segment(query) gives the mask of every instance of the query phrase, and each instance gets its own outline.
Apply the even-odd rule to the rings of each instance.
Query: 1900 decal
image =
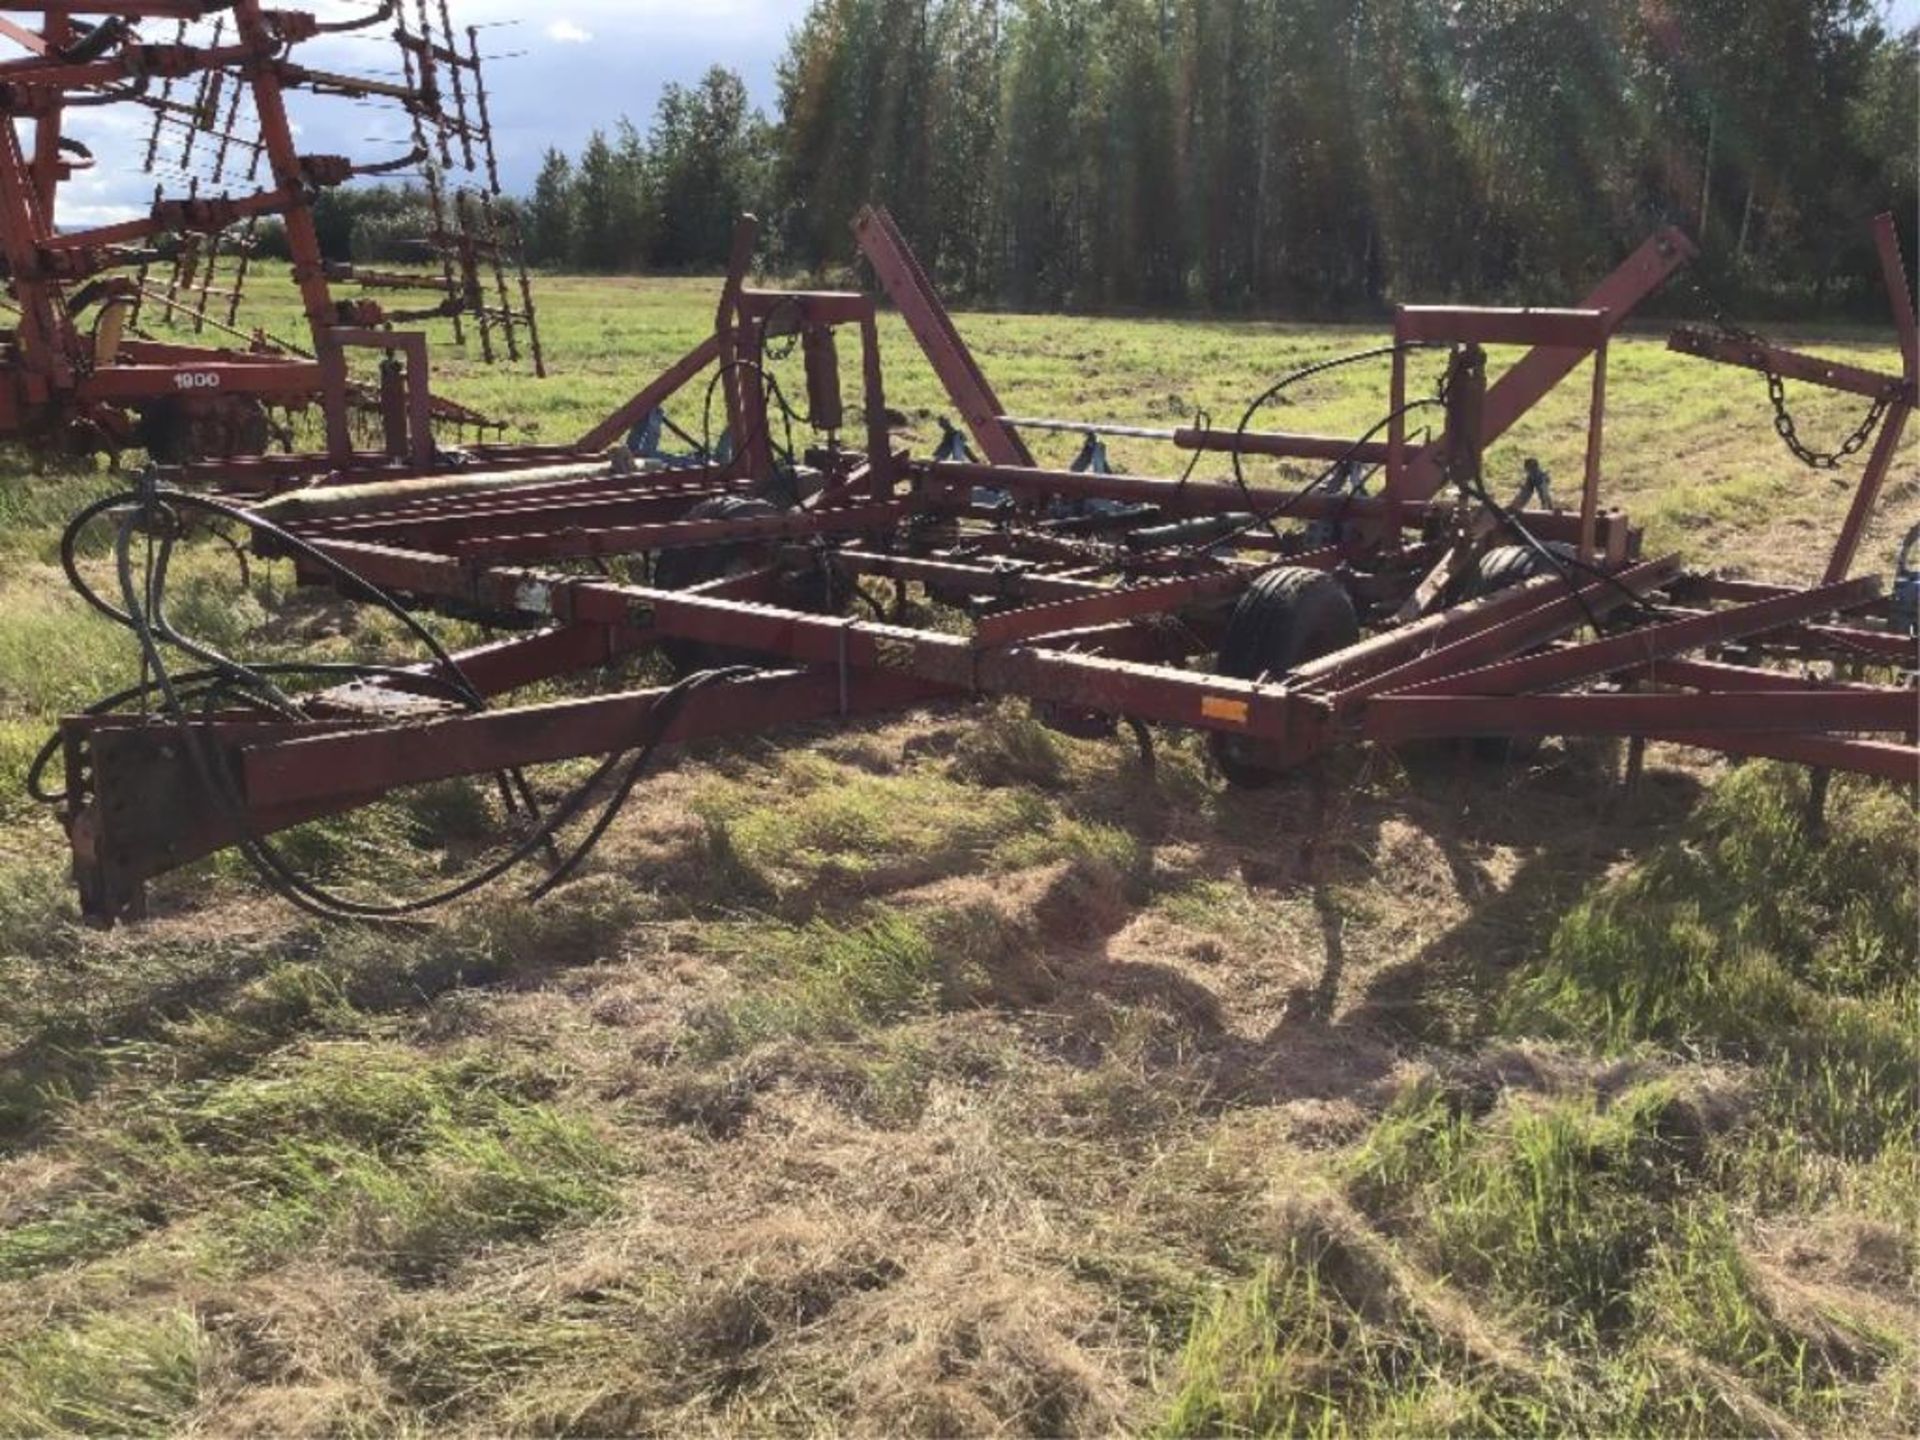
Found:
[[[221,384],[221,375],[216,371],[183,371],[172,376],[175,387],[184,390],[208,389],[219,388]]]

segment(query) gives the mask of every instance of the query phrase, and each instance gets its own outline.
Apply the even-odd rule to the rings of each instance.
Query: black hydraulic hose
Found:
[[[255,663],[247,668],[258,674],[290,677],[305,676],[351,680],[395,679],[431,685],[442,685],[438,678],[407,667],[344,662],[288,662]],[[25,785],[32,799],[45,804],[60,804],[70,798],[65,791],[47,791],[43,785],[46,768],[59,751],[62,736],[56,731],[43,745],[29,765]],[[157,682],[149,681],[117,691],[86,706],[80,713],[90,716],[107,715],[159,694]],[[196,697],[204,690],[218,688],[214,683],[232,679],[227,669],[209,668],[175,676],[176,689]],[[449,691],[448,699],[459,700],[465,698]],[[243,693],[240,697],[243,701],[251,699]]]
[[[1244,475],[1243,462],[1244,444],[1255,416],[1264,408],[1294,384],[1338,368],[1419,349],[1440,348],[1440,342],[1408,341],[1379,346],[1311,363],[1281,377],[1249,403],[1235,431],[1235,442],[1230,454],[1234,480],[1257,512],[1259,506],[1252,504],[1252,490]],[[1326,480],[1324,475],[1298,494],[1304,496]],[[1277,529],[1268,523],[1276,541],[1281,538]],[[1330,474],[1346,461],[1342,460],[1325,473]]]
[[[270,537],[277,546],[315,564],[356,597],[371,601],[399,621],[424,647],[472,706],[479,709],[485,702],[448,651],[410,611],[386,591],[282,527],[253,512],[189,492],[154,488],[150,497],[174,507],[197,509],[237,522],[250,531]],[[147,506],[149,493],[141,490],[119,492],[88,504],[76,515],[62,535],[60,561],[71,586],[88,604],[121,627],[132,628],[132,615],[117,608],[101,597],[79,572],[76,551],[78,536],[93,519],[114,509],[134,505]]]
[[[532,899],[546,894],[571,875],[601,841],[650,764],[671,725],[691,696],[705,687],[759,672],[758,667],[736,666],[690,674],[657,697],[646,713],[643,732],[633,750],[608,756],[509,852],[453,886],[415,899],[375,904],[331,892],[299,873],[271,843],[251,829],[235,778],[209,750],[190,704],[198,700],[204,710],[230,699],[270,713],[297,713],[272,678],[304,675],[407,679],[477,709],[485,703],[453,659],[419,621],[382,590],[260,516],[216,501],[148,484],[138,491],[109,496],[82,509],[62,537],[62,563],[77,592],[97,611],[133,633],[142,651],[143,682],[106,697],[87,710],[96,715],[157,697],[206,795],[235,824],[237,847],[269,887],[296,907],[323,919],[400,922],[478,891],[545,848],[556,858],[552,872],[529,891]],[[433,671],[378,665],[279,662],[247,666],[182,635],[165,620],[164,592],[181,507],[232,518],[319,565],[347,592],[367,596],[395,615],[434,653]],[[121,604],[109,602],[78,572],[77,537],[95,518],[116,508],[125,510],[114,540],[114,562]],[[562,857],[554,847],[555,837],[584,812],[602,783],[618,771],[618,783],[586,834]],[[53,804],[68,798],[45,788],[45,770],[60,746],[58,734],[36,756],[29,770],[29,792]],[[136,578],[133,555],[134,536],[158,522],[164,525],[160,546],[149,549],[144,575]],[[205,661],[206,667],[174,676],[164,653],[170,645]],[[511,776],[528,795],[523,776]]]

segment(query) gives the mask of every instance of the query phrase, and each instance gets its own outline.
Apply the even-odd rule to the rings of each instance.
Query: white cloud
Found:
[[[150,210],[128,203],[116,203],[109,201],[97,203],[75,202],[62,194],[56,206],[56,225],[62,228],[87,228],[117,224],[146,216]]]
[[[791,28],[803,18],[811,0],[554,0],[552,7],[529,7],[524,0],[453,0],[455,28],[478,25],[503,180],[517,194],[531,185],[547,146],[576,154],[593,127],[610,128],[624,113],[643,126],[663,83],[692,84],[717,59],[741,71],[757,104],[770,108],[777,100],[773,73]],[[108,223],[147,212],[156,179],[141,170],[152,115],[136,106],[109,106],[69,112],[70,132],[95,148],[99,166],[61,187],[61,224]],[[390,158],[408,145],[405,119],[387,107],[358,107],[301,93],[291,97],[292,120],[301,148],[371,161]],[[398,71],[398,59],[381,49],[385,30],[321,37],[297,56],[325,70],[386,75]],[[379,0],[308,0],[302,7],[329,21],[365,17]],[[141,30],[148,39],[172,39],[172,21],[150,21]],[[190,27],[190,38],[209,39],[211,20]],[[163,176],[169,196],[183,192],[178,176]],[[557,93],[570,101],[564,108],[552,104]]]

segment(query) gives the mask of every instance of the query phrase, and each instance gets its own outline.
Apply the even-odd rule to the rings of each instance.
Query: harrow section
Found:
[[[103,919],[138,912],[146,880],[213,850],[237,845],[287,898],[329,916],[413,913],[428,900],[381,906],[321,891],[273,847],[275,833],[411,786],[461,776],[500,776],[520,822],[498,865],[549,854],[548,887],[592,845],[662,745],[998,695],[1028,699],[1046,723],[1088,737],[1165,725],[1204,732],[1229,783],[1268,784],[1338,745],[1456,737],[1508,746],[1541,735],[1628,736],[1630,769],[1653,739],[1902,781],[1920,780],[1914,634],[1870,578],[1850,578],[1859,541],[1914,403],[1920,356],[1890,220],[1877,229],[1905,362],[1901,376],[1874,375],[1688,333],[1676,345],[1871,396],[1881,427],[1848,520],[1818,582],[1801,588],[1723,579],[1641,551],[1640,533],[1602,495],[1608,345],[1628,316],[1694,253],[1678,231],[1657,233],[1572,309],[1405,308],[1375,356],[1392,362],[1381,421],[1360,437],[1256,429],[1258,402],[1235,429],[1140,430],[1194,463],[1180,479],[1108,473],[1093,437],[1075,470],[1038,467],[1020,433],[1048,423],[1009,414],[888,217],[870,210],[855,224],[864,253],[944,385],[961,422],[934,457],[914,457],[890,433],[874,300],[858,293],[756,289],[747,279],[755,228],[743,221],[711,335],[571,448],[486,456],[453,477],[393,457],[377,484],[350,468],[310,466],[304,478],[332,482],[266,498],[294,475],[283,467],[230,477],[257,490],[240,504],[152,480],[75,522],[114,527],[119,586],[109,597],[76,568],[75,581],[138,636],[152,681],[65,723],[48,752],[87,910]],[[243,527],[255,553],[291,559],[302,581],[401,616],[427,654],[420,662],[378,667],[247,667],[171,631],[159,599],[169,547],[213,521]],[[1589,360],[1588,445],[1578,508],[1551,509],[1533,484],[1502,500],[1482,466],[1486,447]],[[605,675],[657,649],[678,678],[564,698],[513,699],[565,676]],[[703,382],[727,419],[720,443],[672,430],[665,407]],[[611,757],[564,795],[532,796],[520,768],[593,755]],[[417,616],[481,619],[509,637],[449,654]],[[1282,489],[1248,482],[1251,456],[1308,462],[1312,478]],[[805,421],[774,382],[773,359],[797,350],[806,364]],[[1446,376],[1435,397],[1411,394],[1409,356],[1442,351]],[[858,426],[841,392],[840,339],[858,344]],[[1488,375],[1491,345],[1526,347],[1505,374]],[[577,821],[586,834],[564,855],[554,842]],[[1209,459],[1230,477],[1197,477]]]
[[[332,18],[245,1],[66,4],[0,14],[0,41],[19,52],[0,67],[0,266],[17,319],[0,352],[0,437],[50,452],[87,455],[140,448],[202,483],[311,472],[313,455],[278,468],[261,459],[273,444],[294,448],[293,416],[314,413],[324,422],[324,460],[336,471],[429,460],[435,424],[493,431],[497,424],[427,392],[424,334],[395,327],[444,320],[462,343],[472,331],[485,359],[527,360],[545,373],[532,299],[510,222],[503,216],[477,27],[457,36],[443,0],[384,0]],[[413,176],[421,185],[428,218],[414,267],[382,272],[326,259],[314,220],[320,194],[367,177]],[[148,215],[108,224],[60,224],[63,187],[96,162],[82,134],[146,125],[143,166],[157,181]],[[244,304],[268,226],[283,236],[305,334],[280,338],[247,323]],[[407,128],[411,150],[369,158],[300,151],[296,133],[339,134],[385,111]],[[386,45],[393,77],[327,68],[302,56],[337,53],[350,39]],[[377,420],[383,442],[375,452],[356,449],[354,416]],[[390,307],[374,297],[405,294],[417,301]]]

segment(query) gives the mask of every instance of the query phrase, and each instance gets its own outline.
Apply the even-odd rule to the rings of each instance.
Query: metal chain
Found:
[[[1874,399],[1856,428],[1833,451],[1816,451],[1799,438],[1795,419],[1786,400],[1784,376],[1767,366],[1763,370],[1774,415],[1774,428],[1786,447],[1802,464],[1814,469],[1837,469],[1872,439],[1893,399],[1886,393]],[[1697,275],[1682,271],[1682,280],[1708,312],[1709,321],[1723,337],[1754,348],[1756,354],[1763,354],[1771,347],[1764,337],[1729,320],[1722,306]]]
[[[1884,394],[1873,400],[1860,422],[1835,451],[1815,452],[1799,439],[1793,417],[1786,404],[1783,377],[1770,369],[1766,374],[1771,402],[1775,412],[1775,429],[1787,447],[1803,464],[1815,469],[1838,469],[1842,461],[1857,453],[1873,436],[1890,404],[1890,397]]]

